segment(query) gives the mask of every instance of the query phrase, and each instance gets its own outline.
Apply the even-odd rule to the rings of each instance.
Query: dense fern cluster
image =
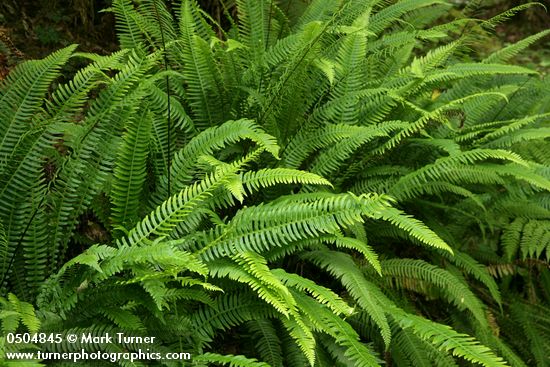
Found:
[[[112,0],[122,50],[107,56],[78,53],[72,45],[41,60],[21,63],[0,88],[0,213],[1,323],[4,333],[18,331],[156,336],[155,351],[190,352],[194,358],[190,365],[273,366],[448,366],[478,364],[486,366],[548,366],[550,351],[550,83],[532,70],[507,64],[517,53],[550,33],[544,31],[476,61],[467,55],[471,45],[523,6],[488,20],[471,19],[467,6],[462,17],[447,23],[438,21],[452,6],[444,0],[363,1],[312,1],[296,21],[290,21],[274,0],[236,0],[236,17],[227,12],[230,29],[224,29],[192,0],[169,3],[162,0]],[[43,351],[136,351],[141,344],[40,344]],[[69,78],[62,70],[75,57],[90,62]],[[33,346],[7,344],[3,339],[3,353]],[[97,236],[82,235],[86,225],[96,226]],[[62,361],[35,361],[34,365],[64,365]]]

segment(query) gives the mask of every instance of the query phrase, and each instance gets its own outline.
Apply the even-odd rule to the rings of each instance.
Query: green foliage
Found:
[[[292,22],[275,1],[238,0],[230,29],[223,29],[193,1],[117,0],[112,2],[122,51],[106,56],[76,53],[74,45],[18,67],[0,86],[0,199],[1,322],[3,333],[22,330],[100,335],[110,333],[157,337],[153,350],[191,352],[194,366],[359,366],[548,365],[550,293],[550,145],[550,85],[531,70],[505,62],[549,32],[540,33],[474,63],[465,56],[476,38],[460,19],[449,23],[438,21],[452,6],[445,1],[314,1]],[[38,346],[45,351],[139,350],[140,344],[66,344]],[[89,65],[58,83],[63,66],[75,57],[88,59]],[[519,8],[475,26],[488,31]],[[100,234],[90,235],[85,229],[91,225]]]

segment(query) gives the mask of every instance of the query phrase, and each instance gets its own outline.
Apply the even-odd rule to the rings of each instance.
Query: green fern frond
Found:
[[[10,265],[21,261],[24,267],[31,271],[28,278],[29,284],[23,292],[34,292],[38,283],[44,280],[47,268],[44,250],[45,251],[43,226],[38,225],[34,234],[28,232],[29,227],[43,199],[38,199],[44,192],[45,186],[43,173],[44,155],[52,141],[46,130],[48,123],[42,111],[43,100],[53,80],[59,76],[61,67],[66,63],[77,47],[73,45],[52,54],[43,60],[24,63],[17,67],[0,85],[0,200],[1,206],[0,215],[8,245],[3,249],[0,270],[4,278],[11,272]],[[32,195],[28,204],[22,204],[25,193]],[[28,252],[26,261],[21,252]],[[21,291],[22,283],[17,286],[17,292]],[[37,255],[33,260],[32,255]]]
[[[449,261],[453,263],[466,273],[472,276],[486,286],[494,300],[500,305],[502,304],[502,298],[497,284],[485,266],[479,263],[472,257],[466,253],[455,249],[453,256],[443,251],[442,253]]]
[[[436,349],[429,343],[421,339],[407,329],[401,329],[395,333],[392,342],[392,356],[399,361],[399,365],[411,366],[422,366],[457,367],[456,361],[451,356]]]
[[[4,335],[8,333],[15,333],[17,330],[20,324],[24,325],[27,330],[31,333],[37,333],[40,329],[41,323],[37,316],[33,305],[18,299],[15,295],[10,293],[7,298],[0,298],[0,303],[2,307],[0,314],[1,325]]]
[[[319,285],[309,279],[298,276],[300,275],[285,272],[283,269],[275,269],[271,272],[282,282],[287,286],[292,287],[302,292],[306,290],[321,304],[325,305],[332,310],[335,314],[340,315],[342,314],[348,316],[353,313],[353,309],[344,302],[339,296],[329,289]]]
[[[321,307],[310,299],[303,297],[296,297],[301,309],[305,311],[310,319],[314,320],[320,329],[335,339],[337,344],[345,348],[344,356],[355,366],[368,367],[379,366],[381,362],[375,352],[371,350],[368,346],[360,342],[360,338],[356,331],[345,321],[340,318],[332,312],[323,307]]]
[[[269,367],[270,365],[264,362],[260,362],[255,359],[248,358],[244,356],[240,355],[224,355],[212,353],[207,353],[192,357],[193,361],[199,363],[204,362],[209,364],[212,363],[220,364],[225,366],[226,365],[233,367]]]
[[[20,139],[18,138],[25,133],[28,126],[24,122],[29,121],[32,115],[38,111],[51,82],[59,75],[61,67],[67,62],[76,48],[76,44],[62,49],[39,61],[29,61],[18,66],[2,83],[0,87],[0,104],[2,112],[0,116],[1,125],[0,142],[0,153],[3,162]]]
[[[452,254],[453,251],[440,237],[421,222],[405,214],[399,210],[394,208],[388,207],[381,214],[381,218],[387,221],[406,232],[411,236],[423,243],[433,247],[447,251]]]
[[[274,169],[264,169],[257,171],[249,171],[242,174],[242,183],[250,192],[257,191],[261,188],[266,188],[278,184],[292,184],[319,185],[332,186],[331,183],[322,177],[313,173],[291,169],[283,168],[276,168]]]
[[[501,138],[509,134],[517,131],[521,131],[521,129],[530,125],[534,125],[542,119],[550,117],[550,114],[541,114],[539,115],[535,115],[527,116],[523,118],[515,120],[498,122],[493,122],[489,124],[484,124],[476,126],[471,127],[470,129],[480,129],[477,134],[485,132],[481,129],[488,128],[489,126],[493,127],[484,131],[490,131],[485,135],[477,139],[475,143],[477,144],[481,144],[489,142],[494,139]],[[503,126],[495,128],[493,126],[502,124]]]
[[[182,149],[175,153],[172,163],[172,167],[170,180],[172,190],[176,191],[181,190],[192,182],[193,175],[196,171],[197,162],[197,158],[201,156],[214,154],[214,152],[228,145],[247,139],[251,140],[274,156],[278,156],[279,148],[273,137],[267,134],[257,125],[252,120],[245,119],[234,121],[228,121],[217,127],[207,129],[193,139]],[[161,177],[161,184],[154,196],[157,205],[168,196],[168,177]]]
[[[284,318],[282,322],[291,337],[293,338],[307,360],[310,366],[314,366],[316,358],[315,348],[316,346],[316,339],[312,331],[305,323],[300,317]]]
[[[117,133],[121,131],[126,120],[141,101],[146,93],[136,86],[144,75],[152,66],[158,56],[143,57],[133,52],[124,68],[112,78],[111,83],[99,94],[98,98],[89,108],[82,124],[82,129],[71,141],[70,147],[73,153],[65,158],[57,178],[55,186],[50,195],[51,205],[50,217],[52,225],[50,229],[49,238],[52,254],[51,268],[56,270],[58,261],[63,258],[71,234],[74,230],[79,217],[106,180],[107,173],[112,167],[116,151],[111,148],[118,145],[118,138]],[[116,107],[117,102],[126,107],[121,109]]]
[[[142,322],[138,316],[131,312],[131,311],[119,308],[107,308],[102,311],[106,318],[110,320],[116,325],[123,330],[135,331],[144,330],[145,328]]]
[[[228,294],[215,298],[216,307],[201,308],[194,313],[191,317],[194,329],[198,334],[203,336],[207,340],[211,339],[214,335],[214,330],[226,330],[234,326],[242,324],[248,321],[276,317],[274,309],[258,299],[255,295],[240,293],[242,294]],[[223,310],[222,314],[218,310]]]
[[[248,50],[252,59],[259,63],[262,58],[265,51],[274,41],[278,27],[277,20],[274,15],[275,9],[277,5],[270,1],[264,0],[255,1],[245,0],[238,0],[237,5],[239,24],[239,38]]]
[[[222,261],[215,263],[210,266],[211,275],[218,277],[226,276],[237,281],[247,284],[256,292],[260,298],[270,304],[279,312],[288,317],[289,317],[295,307],[295,300],[292,298],[288,289],[284,284],[269,268],[265,259],[261,256],[251,252],[247,252],[232,256],[237,265]]]
[[[46,101],[48,114],[56,124],[60,122],[73,122],[74,116],[82,112],[83,108],[87,101],[87,98],[91,90],[109,82],[105,72],[106,70],[121,71],[124,66],[124,59],[128,54],[128,50],[121,50],[110,55],[102,56],[92,54],[75,52],[72,57],[80,57],[92,61],[92,64],[78,71],[74,77],[65,84],[59,85],[53,92],[50,100]]]
[[[255,340],[255,348],[258,355],[272,367],[283,367],[283,357],[280,337],[279,337],[272,321],[268,319],[259,319],[247,323],[247,327],[252,335],[252,340]]]
[[[117,24],[118,36],[121,47],[125,49],[132,49],[144,44],[145,39],[140,26],[139,15],[133,6],[132,3],[126,0],[114,0],[111,8],[107,10],[113,11],[117,20]]]
[[[491,350],[477,341],[472,337],[467,335],[458,333],[448,326],[436,323],[422,317],[408,314],[398,310],[393,310],[392,317],[404,330],[410,330],[418,337],[432,344],[438,349],[445,352],[451,352],[453,355],[461,357],[471,362],[480,364],[487,367],[506,366],[506,363],[499,357],[495,356]]]
[[[146,105],[137,114],[137,119],[129,123],[128,129],[123,138],[123,142],[120,147],[117,159],[117,163],[114,169],[114,179],[112,184],[111,195],[113,204],[112,211],[112,223],[113,227],[121,226],[125,228],[132,228],[139,218],[139,204],[141,200],[141,193],[146,177],[146,164],[148,149],[149,138],[151,134],[152,121],[149,109]]]
[[[376,271],[377,273],[381,275],[381,266],[378,258],[378,254],[367,244],[365,240],[358,239],[347,237],[334,236],[334,242],[336,247],[340,247],[352,249],[362,254],[368,262]]]
[[[222,87],[219,82],[219,77],[212,52],[201,32],[204,28],[198,17],[196,3],[191,0],[185,0],[181,2],[180,19],[180,27],[181,37],[175,45],[184,66],[183,73],[184,79],[187,85],[187,95],[192,112],[192,117],[196,126],[203,128],[216,125],[221,122],[227,120],[225,112],[224,102],[226,98]]]
[[[176,97],[170,95],[170,116],[174,126],[187,132],[196,130],[192,120],[191,120],[186,109]],[[151,102],[151,107],[156,111],[158,115],[167,117],[168,105],[168,94],[158,86],[151,84],[150,86],[150,93],[149,97]],[[181,77],[175,80],[181,80]],[[170,85],[172,85],[171,81]]]
[[[379,136],[385,136],[391,129],[372,127],[361,127],[342,124],[331,124],[318,128],[309,130],[303,129],[299,131],[296,137],[290,141],[288,148],[285,150],[282,158],[283,164],[287,167],[297,168],[311,154],[315,151],[332,146],[337,142],[342,141],[342,145],[348,148],[347,154],[355,149],[363,143],[371,140]],[[352,144],[344,144],[346,140],[353,137],[356,137]],[[340,154],[346,157],[346,149]]]
[[[404,0],[384,8],[372,16],[371,21],[369,26],[369,30],[376,34],[378,34],[388,27],[394,22],[398,20],[402,15],[413,10],[437,4],[445,4],[445,1],[433,0],[423,0],[419,1],[411,0]]]
[[[391,132],[402,129],[404,123],[399,122],[387,122],[381,126],[369,127],[364,127],[358,128],[354,134],[344,140],[336,142],[333,146],[321,152],[311,166],[311,171],[325,176],[329,175],[338,169],[342,162],[346,159],[361,146],[379,137],[388,137]]]
[[[530,352],[534,358],[535,363],[542,366],[547,364],[549,360],[548,353],[550,346],[546,337],[543,336],[546,334],[550,325],[550,320],[548,317],[548,308],[543,306],[530,305],[520,302],[513,302],[511,308],[512,317],[516,319],[524,332],[530,345]]]
[[[156,49],[163,49],[165,44],[173,41],[177,39],[177,33],[172,14],[166,3],[161,0],[146,0],[140,2],[137,9],[138,15],[137,21],[140,27],[140,32],[147,37],[148,41],[154,45]]]
[[[508,61],[512,58],[531,45],[536,42],[550,34],[550,30],[545,30],[525,38],[515,43],[497,51],[493,53],[482,61],[485,63],[503,63]]]
[[[386,346],[390,345],[391,337],[391,333],[384,308],[384,301],[386,297],[382,295],[379,288],[368,281],[357,267],[349,255],[332,251],[312,251],[302,255],[302,257],[329,271],[334,276],[340,279],[343,285],[352,296],[361,308],[365,310],[374,321],[380,330]]]
[[[461,168],[468,168],[464,165],[471,165],[477,161],[491,159],[496,159],[513,162],[517,163],[517,167],[528,165],[520,156],[515,153],[505,150],[475,149],[452,156],[439,158],[435,163],[427,165],[403,177],[390,189],[389,193],[398,199],[404,199],[412,197],[414,191],[422,192],[421,186],[434,181],[458,181],[458,174],[454,171]],[[499,175],[503,173],[501,170],[497,170],[495,165],[484,164],[483,166],[487,176],[496,174]],[[496,171],[490,172],[488,167],[494,167]]]
[[[204,180],[187,187],[168,199],[142,220],[130,231],[126,237],[120,240],[120,244],[139,244],[151,239],[152,235],[164,237],[169,236],[172,231],[180,224],[185,224],[189,227],[192,223],[185,223],[185,219],[193,214],[193,210],[212,197],[212,193],[223,186],[232,172],[223,172],[221,173],[216,173],[206,176]]]
[[[546,8],[542,3],[536,2],[530,2],[526,3],[516,6],[505,11],[484,21],[482,24],[483,27],[491,29],[502,23],[508,19],[512,17],[518,13],[534,6],[540,6],[546,9]]]
[[[402,287],[415,291],[424,292],[431,286],[437,287],[444,295],[452,303],[460,310],[468,309],[480,324],[485,325],[487,324],[484,307],[481,302],[461,280],[452,275],[452,273],[420,260],[406,259],[392,259],[381,262],[383,274],[389,282],[395,282],[395,286]],[[420,281],[418,290],[415,283],[410,285],[409,281],[419,280]]]

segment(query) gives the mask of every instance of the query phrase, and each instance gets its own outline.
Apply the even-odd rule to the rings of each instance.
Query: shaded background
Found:
[[[114,19],[111,14],[99,11],[110,6],[111,0],[0,0],[0,80],[12,66],[23,59],[41,58],[55,50],[73,43],[78,43],[82,51],[105,54],[117,49]],[[536,6],[520,13],[511,20],[496,29],[500,44],[493,42],[485,44],[487,53],[536,32],[550,27],[550,17],[542,7]],[[550,41],[545,40],[517,59],[519,63],[540,68],[546,71],[550,68]],[[487,18],[512,7],[526,3],[526,0],[482,0],[476,2],[483,5],[475,16],[482,18]],[[216,19],[225,24],[224,8],[234,14],[235,0],[199,0],[200,5]],[[299,12],[306,0],[278,0],[277,2],[282,9],[286,10],[290,17]],[[471,3],[471,0],[451,0],[460,6]],[[541,3],[550,9],[550,0],[542,0]],[[482,53],[483,49],[475,51]]]

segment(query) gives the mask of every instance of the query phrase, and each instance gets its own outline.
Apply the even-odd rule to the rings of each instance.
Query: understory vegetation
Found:
[[[11,71],[0,87],[0,321],[3,335],[14,332],[144,336],[156,337],[151,352],[191,352],[192,361],[158,361],[158,365],[225,366],[550,366],[550,80],[537,72],[511,63],[518,54],[550,33],[543,30],[480,59],[471,50],[515,13],[541,5],[526,3],[489,19],[475,19],[473,6],[466,6],[455,20],[448,19],[455,2],[442,0],[315,0],[291,17],[273,0],[237,0],[222,25],[191,0],[112,0],[121,50],[105,56],[77,51],[75,45],[60,49],[43,59],[24,62]],[[121,352],[145,349],[140,343],[9,343],[0,339],[0,364],[19,367],[23,362],[5,359],[7,352],[40,350],[53,352],[90,351]],[[67,361],[27,361],[25,366],[74,365]],[[121,366],[148,366],[151,361],[120,361]],[[82,361],[79,365],[114,365],[108,361]]]

